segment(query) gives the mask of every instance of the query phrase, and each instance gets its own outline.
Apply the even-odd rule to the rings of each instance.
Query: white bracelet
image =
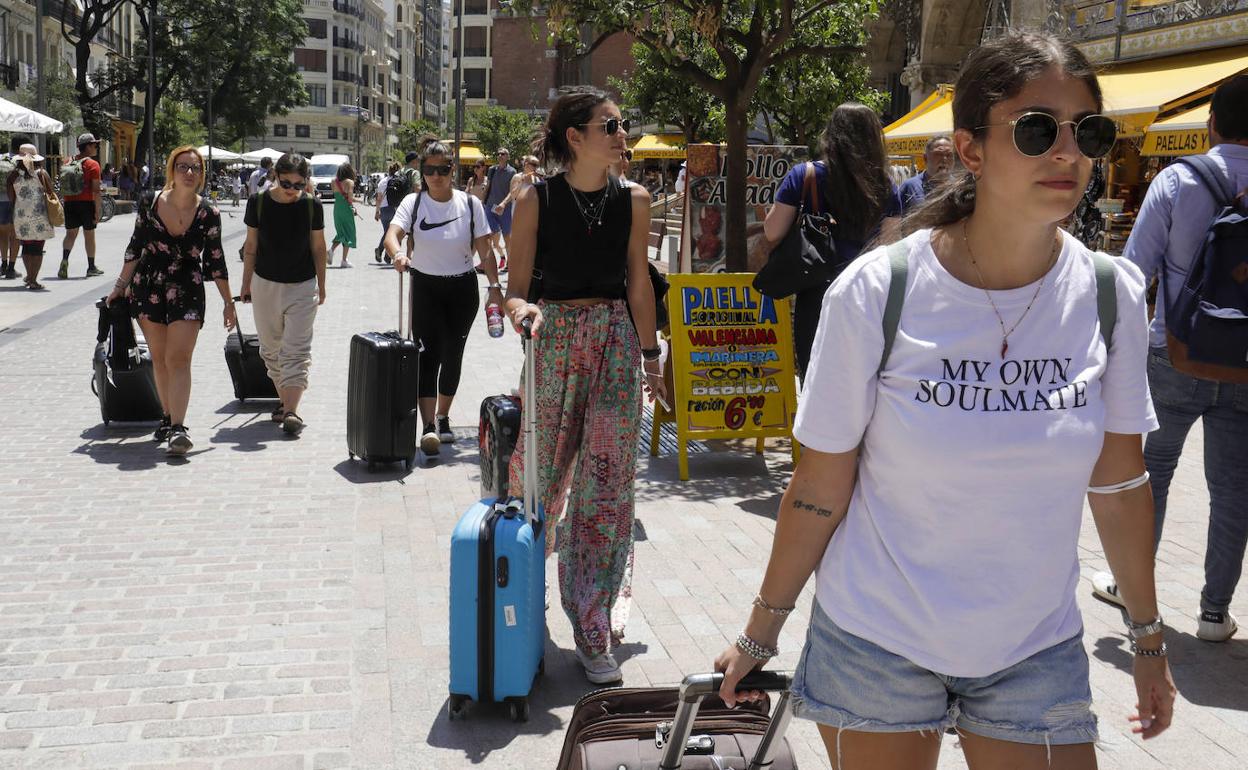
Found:
[[[1112,485],[1100,486],[1088,486],[1087,492],[1093,494],[1113,494],[1134,489],[1148,483],[1150,477],[1148,472],[1146,471],[1139,476],[1129,480]]]

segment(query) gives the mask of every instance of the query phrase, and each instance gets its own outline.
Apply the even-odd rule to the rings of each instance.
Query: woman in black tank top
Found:
[[[580,93],[563,96],[553,107],[536,154],[548,165],[562,166],[566,170],[525,190],[517,197],[510,243],[510,276],[506,306],[515,327],[530,319],[534,338],[536,403],[522,408],[536,408],[539,499],[546,505],[548,551],[558,548],[560,599],[573,628],[579,658],[591,683],[610,683],[623,678],[610,649],[622,636],[631,595],[633,496],[643,384],[650,397],[664,394],[655,324],[655,304],[648,271],[649,194],[642,188],[624,186],[608,172],[626,149],[628,127],[615,104],[600,94]],[[512,494],[523,485],[523,446],[516,447],[510,469]]]

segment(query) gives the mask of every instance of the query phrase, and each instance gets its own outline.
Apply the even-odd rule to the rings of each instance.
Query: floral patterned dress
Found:
[[[15,193],[14,206],[14,224],[16,236],[19,241],[46,241],[55,237],[55,231],[48,218],[44,187],[38,176],[26,177],[18,173],[14,182]]]
[[[179,321],[196,321],[202,326],[206,310],[204,281],[205,274],[212,280],[229,278],[221,243],[221,223],[219,210],[201,200],[187,231],[178,237],[170,233],[158,213],[153,199],[145,199],[139,207],[135,229],[125,255],[125,262],[140,261],[131,282],[133,300],[130,307],[135,317],[163,324]]]

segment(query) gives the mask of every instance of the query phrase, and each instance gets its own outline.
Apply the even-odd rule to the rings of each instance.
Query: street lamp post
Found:
[[[157,15],[157,0],[150,0],[150,9],[148,23],[148,68],[147,87],[145,101],[145,129],[148,160],[147,191],[151,191],[154,185],[155,171],[154,125],[155,117],[155,61],[154,50],[156,37]]]
[[[456,12],[458,43],[458,50],[456,58],[455,83],[456,107],[455,146],[455,155],[453,159],[454,175],[452,180],[458,180],[460,170],[459,166],[464,122],[464,113],[465,93],[463,81],[464,33],[463,19],[464,9],[464,0],[458,0]]]
[[[45,56],[43,40],[43,0],[34,0],[35,18],[36,74],[36,110],[42,114],[46,114],[47,109],[46,102],[46,74],[44,70],[44,64]],[[41,151],[46,151],[46,146],[43,134],[37,134],[37,140]]]

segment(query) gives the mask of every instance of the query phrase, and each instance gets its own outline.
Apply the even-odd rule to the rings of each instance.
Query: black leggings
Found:
[[[822,283],[817,286],[797,292],[794,299],[794,341],[798,377],[804,382],[812,352],[813,344],[821,314],[823,297],[830,283]]]
[[[412,270],[412,317],[414,321],[414,336],[423,343],[423,351],[419,357],[418,398],[433,398],[437,395],[455,396],[461,376],[461,365],[466,342],[480,304],[478,282],[475,272],[452,276],[435,276]]]

